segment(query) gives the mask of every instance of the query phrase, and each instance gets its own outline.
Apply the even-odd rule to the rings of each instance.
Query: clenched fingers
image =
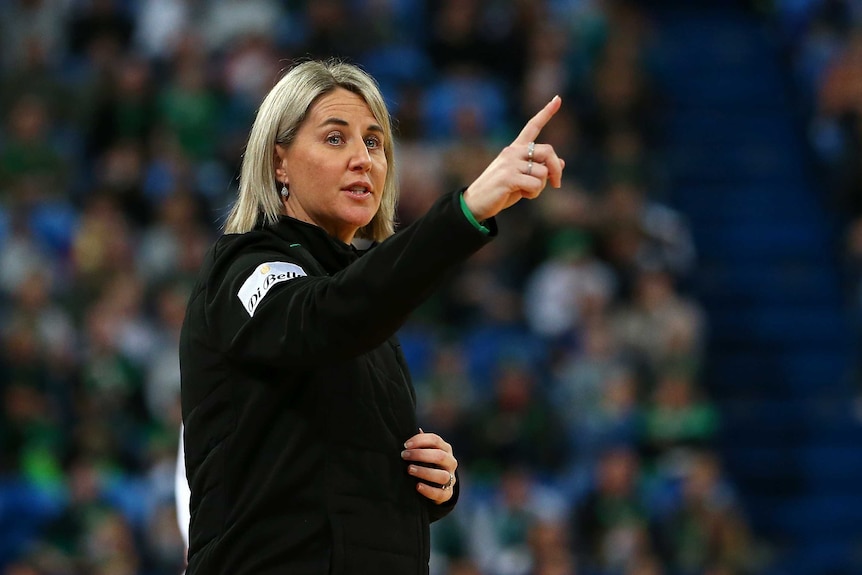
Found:
[[[535,144],[532,160],[527,153],[524,157],[526,158],[523,173],[538,178],[542,183],[541,189],[545,187],[546,182],[550,182],[551,186],[555,188],[561,187],[562,183],[562,174],[564,166],[564,162],[556,153],[553,147],[548,144]]]
[[[401,454],[402,459],[409,463],[407,470],[409,474],[417,479],[417,491],[424,496],[438,503],[444,503],[452,497],[455,478],[455,473],[458,463],[452,452],[452,447],[439,436],[432,433],[420,433],[408,439],[405,443],[405,449]]]

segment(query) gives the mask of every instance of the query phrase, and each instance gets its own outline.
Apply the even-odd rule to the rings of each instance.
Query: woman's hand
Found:
[[[545,107],[529,120],[517,138],[499,154],[476,180],[463,192],[463,199],[475,218],[480,221],[494,216],[523,198],[533,199],[539,195],[549,181],[553,187],[560,188],[565,162],[557,156],[551,145],[534,143],[542,129],[561,107],[561,97],[555,96]]]
[[[452,498],[455,481],[455,473],[458,463],[453,454],[452,447],[439,436],[432,433],[423,433],[420,428],[420,433],[412,437],[405,442],[405,449],[401,454],[403,459],[408,462],[408,473],[417,479],[417,492],[440,505]]]

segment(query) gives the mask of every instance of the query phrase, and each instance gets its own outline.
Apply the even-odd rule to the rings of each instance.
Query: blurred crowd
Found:
[[[191,282],[233,199],[245,138],[260,100],[292,58],[338,56],[359,63],[378,79],[396,120],[401,188],[400,223],[407,226],[441,194],[471,182],[531,115],[555,94],[563,95],[563,109],[541,135],[567,162],[563,188],[516,206],[500,217],[501,236],[459,269],[399,334],[418,390],[421,423],[453,444],[460,463],[462,499],[454,514],[433,526],[433,575],[731,575],[755,572],[760,553],[714,447],[720,416],[700,386],[706,324],[702,308],[685,291],[697,258],[685,219],[664,201],[664,173],[654,145],[663,99],[651,80],[653,28],[637,5],[617,0],[7,0],[0,4],[0,378],[0,573],[7,575],[179,575],[183,550],[174,512],[173,483],[180,420],[177,339]],[[860,122],[840,124],[841,112],[859,108],[859,92],[831,95],[822,116],[858,138]],[[845,75],[859,63],[860,32],[847,41]]]
[[[792,69],[802,97],[805,116],[808,121],[808,135],[817,163],[818,173],[825,183],[824,192],[844,234],[844,265],[848,302],[855,315],[856,349],[862,342],[862,74],[862,3],[858,0],[797,0],[791,3],[777,3],[775,8]],[[857,385],[862,398],[862,357],[857,362]],[[862,417],[862,400],[858,410]]]

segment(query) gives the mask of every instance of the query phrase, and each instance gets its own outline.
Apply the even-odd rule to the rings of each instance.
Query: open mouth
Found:
[[[350,195],[357,198],[368,197],[371,193],[367,187],[363,186],[354,186],[344,190]]]

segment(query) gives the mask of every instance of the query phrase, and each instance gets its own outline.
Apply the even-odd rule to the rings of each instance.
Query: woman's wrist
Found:
[[[459,196],[460,205],[463,213],[470,223],[478,230],[485,234],[490,234],[489,228],[485,226],[485,220],[478,221],[470,209],[464,197],[463,191]]]

